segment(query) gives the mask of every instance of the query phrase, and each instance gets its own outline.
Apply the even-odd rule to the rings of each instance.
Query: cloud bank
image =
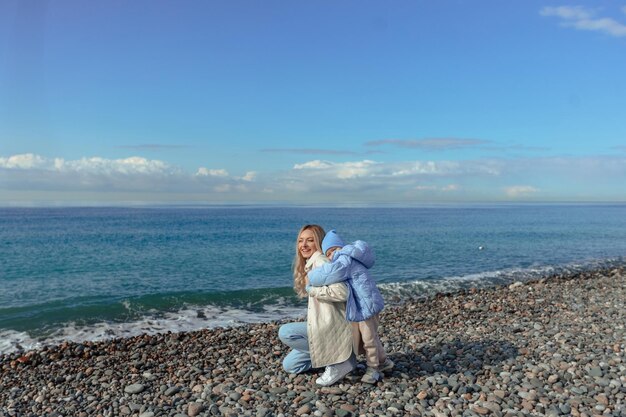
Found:
[[[626,201],[626,156],[608,157],[489,159],[454,161],[417,160],[394,162],[384,162],[367,159],[336,162],[317,159],[303,161],[286,170],[268,172],[246,171],[234,175],[222,167],[200,167],[191,173],[164,161],[135,156],[119,159],[92,157],[71,160],[28,153],[0,158],[0,202],[6,204],[17,200],[53,198],[69,193],[80,200],[80,195],[122,199],[127,198],[144,201],[171,201],[176,199],[211,202],[248,201],[343,203],[350,202],[399,203],[445,201]]]

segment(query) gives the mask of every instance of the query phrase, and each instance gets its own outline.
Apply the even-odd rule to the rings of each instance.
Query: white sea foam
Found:
[[[118,337],[130,337],[142,334],[151,334],[199,330],[204,328],[231,327],[251,323],[268,322],[274,320],[304,317],[306,311],[301,307],[293,307],[282,304],[272,304],[264,307],[262,311],[254,311],[242,309],[226,309],[214,306],[188,307],[177,311],[151,315],[135,321],[117,323],[101,322],[86,326],[79,326],[74,323],[70,323],[45,336],[34,336],[28,333],[11,330],[0,330],[0,354],[12,353],[17,351],[37,349],[47,345],[55,345],[67,341],[75,342],[107,340]]]
[[[397,299],[402,300],[407,298],[426,297],[439,293],[453,292],[470,288],[483,288],[512,283],[516,281],[527,281],[560,273],[577,271],[594,267],[601,267],[604,263],[596,265],[589,263],[577,263],[559,267],[549,266],[540,266],[525,268],[515,268],[449,277],[405,282],[378,284],[386,299]]]

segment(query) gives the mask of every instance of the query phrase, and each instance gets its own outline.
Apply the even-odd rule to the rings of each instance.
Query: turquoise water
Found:
[[[297,231],[305,223],[319,223],[328,230],[335,227],[346,240],[365,239],[376,251],[377,263],[372,271],[387,299],[428,295],[438,291],[524,279],[559,271],[622,264],[626,253],[626,205],[486,205],[480,206],[441,206],[408,208],[200,207],[174,208],[0,208],[0,353],[65,340],[94,340],[146,332],[186,330],[300,316],[304,313],[304,304],[293,296],[290,271]]]

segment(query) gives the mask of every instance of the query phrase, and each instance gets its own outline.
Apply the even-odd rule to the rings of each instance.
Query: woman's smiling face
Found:
[[[319,250],[315,242],[314,234],[312,230],[308,229],[302,231],[298,239],[298,248],[303,258],[307,259],[311,257],[315,252]]]

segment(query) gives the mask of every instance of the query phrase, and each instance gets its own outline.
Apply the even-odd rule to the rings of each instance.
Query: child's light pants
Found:
[[[387,356],[380,340],[378,332],[379,319],[379,315],[377,314],[367,320],[359,322],[352,322],[352,326],[353,340],[359,340],[359,347],[358,351],[363,352],[364,350],[367,366],[376,369],[385,362]]]

